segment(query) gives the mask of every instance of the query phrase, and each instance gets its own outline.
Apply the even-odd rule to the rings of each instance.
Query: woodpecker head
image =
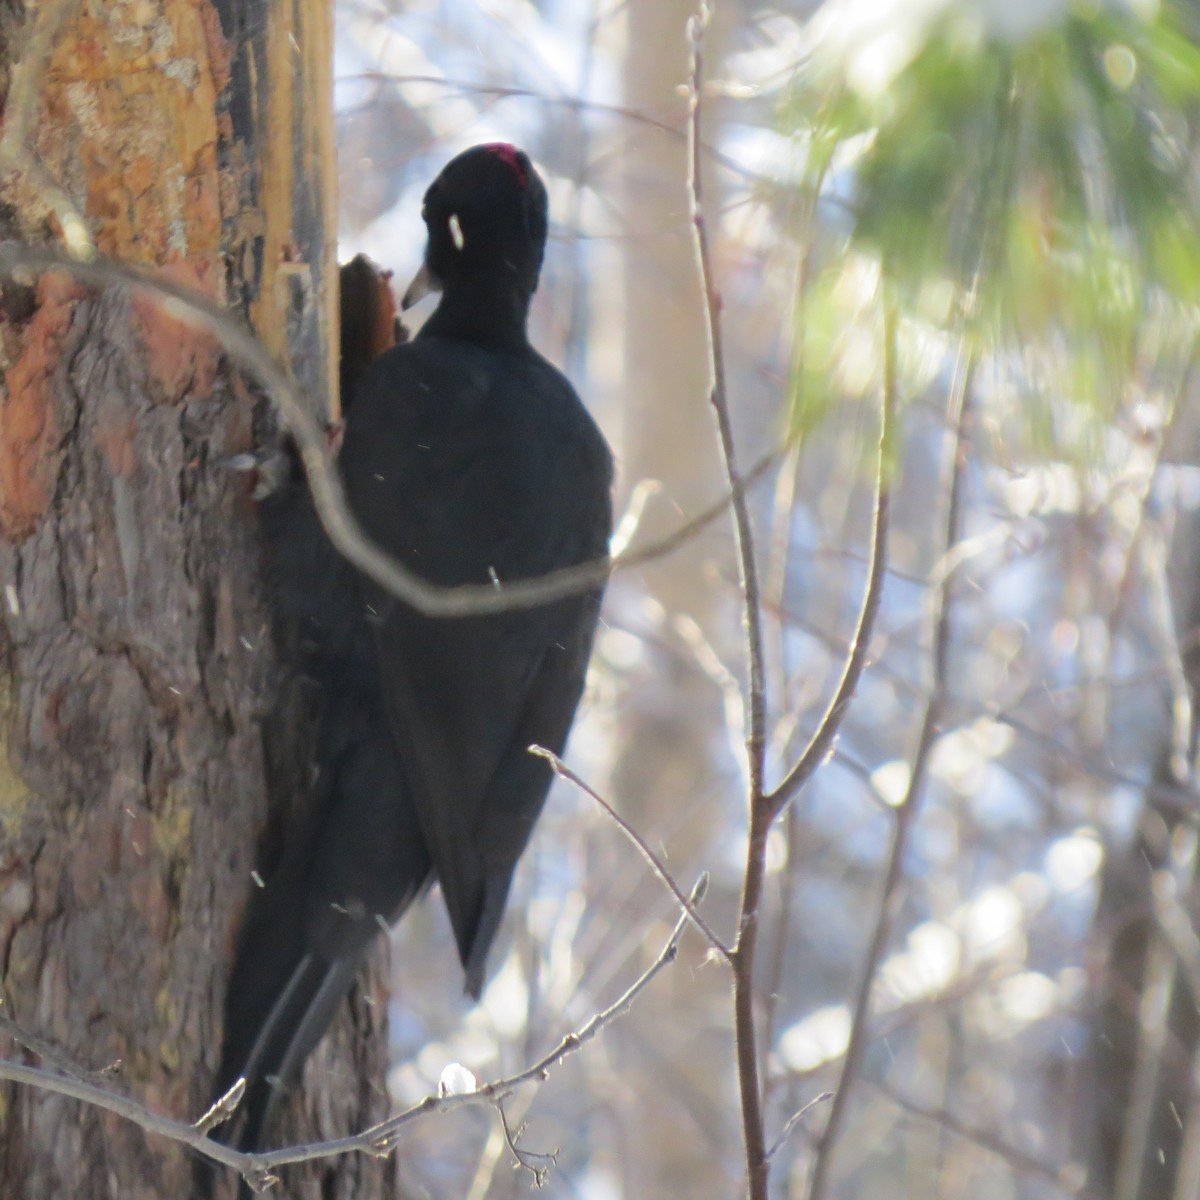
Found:
[[[468,149],[448,163],[426,192],[422,213],[429,234],[423,268],[404,296],[403,307],[408,308],[431,290],[448,291],[475,280],[510,284],[527,298],[536,290],[547,234],[547,194],[544,184],[525,152],[507,143],[488,143]]]

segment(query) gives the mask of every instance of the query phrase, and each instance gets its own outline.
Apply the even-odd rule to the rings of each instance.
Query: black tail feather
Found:
[[[364,946],[361,956],[325,963],[310,953],[303,958],[267,1020],[249,1058],[239,1074],[247,1080],[247,1090],[239,1108],[237,1144],[242,1151],[263,1150],[263,1141],[279,1106],[299,1078],[303,1065],[327,1029],[367,952]]]
[[[236,1113],[214,1136],[245,1151],[262,1150],[283,1102],[299,1080],[304,1063],[327,1030],[380,931],[395,920],[428,882],[431,866],[394,748],[370,699],[349,689],[326,711],[321,730],[322,774],[309,816],[291,831],[283,858],[266,887],[254,890],[243,925],[227,996],[224,1044],[216,1091],[221,1096],[242,1076],[247,1090]]]

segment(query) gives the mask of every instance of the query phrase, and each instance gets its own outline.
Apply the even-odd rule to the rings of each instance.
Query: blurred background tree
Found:
[[[836,1142],[823,1135],[829,1105],[809,1110],[772,1157],[772,1194],[799,1197],[815,1189],[843,1197],[1193,1197],[1200,1186],[1193,696],[1198,553],[1194,352],[1200,284],[1195,137],[1200,61],[1192,10],[1167,3],[746,2],[720,4],[707,49],[705,176],[724,310],[730,393],[744,462],[787,443],[782,465],[752,492],[768,639],[770,775],[782,776],[817,723],[843,665],[865,583],[887,294],[895,296],[899,429],[888,572],[868,669],[833,756],[771,832],[759,970],[769,1145],[796,1110],[839,1082],[899,803],[910,784],[919,719],[933,686],[930,608],[950,571],[944,698],[891,905],[895,919],[871,985],[866,1045]],[[420,191],[446,156],[479,139],[521,141],[549,176],[555,227],[536,315],[536,342],[570,370],[618,449],[621,504],[654,479],[639,537],[696,510],[723,487],[708,410],[701,296],[691,248],[685,155],[688,4],[466,2],[340,5],[338,82],[344,256],[365,249],[403,274],[418,263]],[[715,877],[706,910],[720,932],[733,928],[745,852],[742,608],[727,527],[719,525],[655,568],[614,579],[573,764],[633,822],[685,885],[703,868]],[[400,1100],[424,1094],[452,1058],[491,1074],[517,1066],[605,1000],[655,954],[673,906],[630,847],[592,803],[561,784],[520,877],[512,948],[478,1011],[461,1004],[440,911],[429,905],[397,935],[393,1089]],[[590,1198],[737,1195],[744,1172],[726,974],[698,939],[631,1015],[522,1102],[527,1147],[560,1152],[549,1193]],[[404,1161],[409,1188],[497,1198],[525,1190],[500,1136],[480,1113],[414,1131]],[[955,545],[944,544],[949,460],[959,454],[962,498]],[[418,987],[407,962],[441,964]]]

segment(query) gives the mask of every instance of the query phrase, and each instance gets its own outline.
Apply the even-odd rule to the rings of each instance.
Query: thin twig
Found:
[[[765,678],[760,587],[751,519],[743,480],[739,472],[727,393],[725,359],[721,325],[722,297],[714,274],[705,215],[701,171],[701,89],[703,81],[703,39],[712,11],[710,0],[702,0],[698,14],[691,21],[690,121],[689,128],[689,186],[697,261],[705,296],[706,335],[710,366],[710,402],[715,416],[726,476],[731,490],[740,579],[743,593],[747,664],[749,674],[747,747],[752,800],[762,795],[766,716]]]
[[[558,1149],[551,1153],[529,1151],[519,1147],[518,1142],[524,1131],[523,1125],[513,1131],[509,1124],[503,1101],[498,1101],[495,1106],[500,1118],[504,1139],[517,1166],[532,1174],[534,1187],[538,1189],[544,1187],[549,1177],[551,1167],[557,1165]]]
[[[89,1070],[72,1061],[68,1055],[43,1039],[29,1032],[9,1018],[0,1015],[0,1033],[5,1034],[27,1050],[35,1054],[48,1066],[79,1081],[100,1085],[112,1078],[122,1065],[119,1059],[100,1070]]]
[[[209,1138],[194,1125],[156,1114],[140,1103],[105,1088],[43,1068],[36,1068],[8,1060],[0,1060],[0,1078],[49,1092],[73,1098],[123,1117],[147,1131],[192,1148],[209,1158],[246,1173],[256,1166],[251,1157]]]
[[[699,912],[697,905],[707,886],[708,877],[706,872],[697,886],[699,892],[690,898],[684,893],[674,878],[638,831],[605,799],[552,752],[540,746],[529,747],[529,753],[547,760],[556,774],[574,785],[595,801],[614,822],[638,850],[684,910],[687,916],[719,955],[727,961],[731,961],[731,952]]]
[[[1135,568],[1143,530],[1152,522],[1152,510],[1163,465],[1168,455],[1177,455],[1181,448],[1177,445],[1183,414],[1188,411],[1187,399],[1190,394],[1194,370],[1200,365],[1200,335],[1194,335],[1190,340],[1182,371],[1175,387],[1163,401],[1162,428],[1158,434],[1152,460],[1133,491],[1138,503],[1138,510],[1128,536],[1120,579],[1113,591],[1113,599],[1107,614],[1106,638],[1110,645],[1117,645],[1122,625],[1129,615],[1131,597],[1134,593]],[[1179,641],[1177,634],[1172,640],[1178,653]]]
[[[833,1092],[825,1091],[816,1096],[792,1115],[785,1124],[779,1136],[766,1153],[768,1160],[772,1159],[787,1141],[796,1127],[808,1114],[815,1106],[833,1098]]]
[[[169,279],[111,261],[80,261],[52,248],[0,243],[0,278],[27,271],[64,270],[92,287],[127,286],[156,298],[170,315],[213,336],[236,364],[254,378],[276,404],[301,453],[319,517],[332,543],[346,559],[389,591],[427,616],[446,617],[485,615],[533,607],[596,587],[615,571],[633,568],[671,553],[727,510],[735,498],[733,490],[663,537],[614,559],[598,559],[527,580],[452,587],[433,585],[403,567],[366,537],[347,506],[341,480],[328,453],[327,436],[300,400],[296,390],[252,333],[204,295]],[[763,456],[741,482],[741,490],[766,473],[781,453],[774,450]]]
[[[932,678],[906,792],[896,810],[892,839],[872,937],[869,943],[856,996],[849,1040],[829,1118],[814,1155],[808,1200],[824,1200],[831,1175],[834,1154],[869,1037],[871,994],[890,936],[909,837],[919,811],[933,745],[938,735],[947,699],[949,650],[951,642],[951,602],[956,573],[948,569],[934,593],[932,615]],[[947,558],[960,537],[965,483],[965,464],[971,409],[969,401],[975,354],[966,336],[962,339],[950,402],[951,413],[957,413],[956,430],[947,465],[949,477],[944,540]],[[885,298],[885,391],[895,391],[897,313],[893,296]]]
[[[767,558],[767,579],[764,591],[764,613],[774,617],[776,673],[775,693],[783,703],[787,695],[786,610],[788,565],[792,551],[792,514],[800,468],[798,449],[788,454],[775,489],[775,506],[772,524],[772,542]],[[800,875],[800,832],[796,806],[786,805],[784,828],[787,863],[776,909],[779,913],[762,1020],[760,1043],[760,1078],[767,1080],[763,1098],[771,1097],[766,1059],[775,1041],[775,1023],[778,1013],[787,948],[791,941],[792,901]],[[796,310],[792,315],[794,354],[791,369],[794,377],[802,376],[805,364],[805,331],[809,315],[806,302],[812,222],[816,219],[817,203],[829,165],[823,156],[805,196],[798,237],[800,250],[793,293]],[[782,753],[791,744],[796,716],[776,722],[773,740]],[[767,1155],[771,1159],[793,1126],[790,1121]]]
[[[567,109],[612,116],[650,127],[680,141],[686,140],[688,135],[684,128],[635,108],[562,93],[555,95],[520,86],[498,85],[431,75],[412,74],[392,75],[378,70],[338,76],[337,83],[367,81],[392,84],[414,83],[438,86],[468,94],[506,99],[528,99],[551,105],[559,105]],[[703,152],[723,167],[749,182],[772,184],[778,182],[774,177],[750,169],[713,145],[702,145]]]
[[[670,937],[658,957],[613,1004],[590,1018],[578,1031],[567,1034],[552,1051],[520,1073],[483,1086],[477,1092],[430,1097],[358,1135],[303,1147],[277,1151],[256,1157],[256,1165],[271,1168],[289,1163],[362,1150],[377,1155],[389,1153],[403,1127],[429,1112],[442,1112],[476,1103],[495,1103],[520,1086],[544,1081],[550,1069],[594,1039],[606,1026],[629,1010],[638,997],[661,971],[677,959],[679,937],[688,919],[686,912],[678,919]],[[698,883],[692,894],[693,904],[701,887]]]
[[[542,103],[561,106],[569,110],[589,112],[614,116],[651,127],[681,141],[687,136],[679,125],[652,116],[644,111],[627,106],[604,102],[565,93],[552,94],[523,86],[492,84],[478,81],[427,74],[394,74],[384,71],[363,71],[337,77],[336,83],[371,82],[394,85],[409,84],[431,85],[465,94],[494,97],[500,99],[531,99]]]
[[[666,556],[690,540],[699,532],[728,511],[734,500],[735,490],[731,487],[716,500],[672,531],[640,547],[624,551],[604,564],[608,574],[615,574]],[[785,447],[766,451],[741,478],[740,490],[744,491],[764,477],[786,452]],[[584,576],[581,568],[571,568],[582,580]],[[578,591],[584,586],[581,581],[573,590]],[[588,583],[593,584],[599,580],[588,577]],[[559,575],[551,575],[542,578],[557,579]],[[568,572],[559,572],[564,578]]]
[[[204,1135],[213,1112],[212,1108],[194,1125],[156,1114],[141,1103],[82,1080],[52,1071],[0,1059],[0,1078],[73,1098],[123,1117],[148,1132],[189,1147],[205,1157],[239,1171],[255,1191],[264,1189],[273,1181],[276,1167],[358,1151],[384,1157],[394,1148],[399,1130],[421,1116],[481,1103],[496,1104],[522,1085],[544,1081],[551,1069],[595,1037],[608,1025],[627,1011],[658,974],[677,958],[679,938],[689,916],[681,914],[659,956],[610,1006],[592,1016],[577,1032],[567,1034],[554,1049],[522,1072],[480,1087],[477,1091],[442,1095],[432,1095],[401,1113],[357,1135],[257,1154],[245,1154]],[[236,1104],[234,1089],[217,1104]],[[694,904],[701,884],[696,885],[691,898]]]
[[[766,799],[773,816],[777,815],[803,787],[830,752],[867,663],[875,624],[881,605],[887,571],[888,541],[892,493],[891,476],[894,462],[896,390],[894,377],[884,383],[879,438],[878,481],[872,525],[867,578],[860,611],[841,678],[827,709],[803,752]]]
[[[1059,1166],[1041,1161],[997,1137],[987,1130],[969,1125],[945,1109],[924,1106],[883,1084],[875,1083],[875,1087],[905,1112],[937,1124],[952,1133],[979,1146],[1001,1158],[1014,1170],[1041,1178],[1069,1196],[1099,1200],[1099,1194],[1090,1189],[1082,1182],[1075,1183],[1070,1176],[1073,1171],[1080,1171],[1080,1167],[1070,1164]]]

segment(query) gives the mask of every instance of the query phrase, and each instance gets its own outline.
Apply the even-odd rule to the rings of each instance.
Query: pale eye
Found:
[[[451,237],[457,250],[461,251],[465,244],[465,239],[458,216],[452,213],[448,219],[448,223]]]

